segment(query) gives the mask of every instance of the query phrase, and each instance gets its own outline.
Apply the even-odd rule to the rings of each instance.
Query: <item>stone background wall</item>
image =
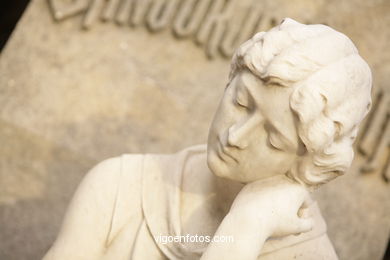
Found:
[[[95,164],[104,159],[124,153],[163,153],[176,151],[187,146],[205,142],[209,124],[227,81],[229,61],[219,49],[218,28],[214,28],[203,38],[195,33],[178,38],[173,28],[174,21],[168,19],[161,28],[143,19],[137,26],[119,25],[113,21],[103,23],[95,16],[108,1],[75,1],[90,4],[80,9],[80,14],[58,22],[53,18],[53,12],[70,3],[66,0],[53,0],[52,9],[46,0],[32,0],[0,57],[0,259],[40,259],[53,242],[70,198],[84,174]],[[340,259],[382,259],[390,231],[390,186],[385,180],[389,170],[389,136],[388,101],[390,66],[390,53],[387,46],[390,41],[390,2],[385,0],[275,0],[237,1],[234,16],[241,17],[249,7],[256,7],[261,20],[257,29],[267,30],[284,17],[290,17],[304,23],[324,23],[348,35],[354,42],[373,70],[375,90],[374,95],[375,107],[358,140],[356,159],[349,173],[324,187],[316,194],[328,225],[329,235],[334,244]]]

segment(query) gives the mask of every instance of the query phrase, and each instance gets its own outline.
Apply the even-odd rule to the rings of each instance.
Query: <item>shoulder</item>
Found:
[[[93,208],[96,212],[101,212],[105,218],[111,220],[116,211],[115,207],[127,205],[121,201],[125,200],[135,199],[138,202],[137,194],[141,191],[137,191],[141,184],[143,155],[126,154],[121,156],[110,158],[103,161],[94,166],[85,176],[78,188],[74,196],[74,201],[72,201],[71,205],[76,203],[84,204],[88,204],[88,208]]]
[[[113,158],[107,159],[97,164],[89,170],[80,183],[75,193],[72,202],[71,200],[70,208],[80,203],[88,203],[92,206],[101,206],[108,203],[113,202],[113,197],[119,180],[121,159],[120,157],[115,157]]]
[[[95,165],[85,176],[80,185],[80,187],[86,186],[86,188],[89,187],[102,186],[100,187],[106,186],[110,187],[113,181],[120,175],[121,163],[121,156],[107,159]]]
[[[81,183],[79,188],[84,189],[99,189],[100,191],[104,190],[108,192],[113,191],[117,189],[117,184],[121,183],[121,177],[126,179],[128,175],[136,175],[137,173],[133,171],[139,171],[142,163],[143,156],[138,154],[125,154],[120,156],[107,159],[99,163],[92,168],[85,176]]]
[[[120,196],[121,185],[126,183],[122,179],[123,164],[132,165],[136,163],[135,157],[128,155],[107,159],[99,163],[90,170],[85,176],[79,185],[68,207],[58,236],[53,246],[44,259],[97,259],[107,244],[111,233],[115,214],[115,208],[122,205],[122,201],[125,196]],[[119,196],[121,203],[118,203]],[[139,185],[139,183],[134,183],[134,185]],[[88,251],[84,250],[88,247]]]

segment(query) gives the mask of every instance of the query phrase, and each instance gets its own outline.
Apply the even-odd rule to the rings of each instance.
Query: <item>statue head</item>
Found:
[[[371,105],[371,72],[366,62],[360,57],[356,48],[349,38],[325,25],[305,25],[288,18],[268,32],[260,32],[239,47],[233,58],[228,83],[210,129],[208,141],[208,152],[207,159],[209,167],[216,175],[245,183],[276,175],[283,174],[307,186],[315,186],[325,183],[346,172],[350,165],[354,156],[353,143],[357,135],[359,124],[368,112]]]

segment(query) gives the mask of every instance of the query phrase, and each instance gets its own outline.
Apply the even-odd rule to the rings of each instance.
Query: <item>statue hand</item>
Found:
[[[277,237],[306,232],[311,230],[313,226],[313,219],[302,216],[300,213],[304,211],[308,204],[310,198],[308,193],[302,185],[293,182],[284,176],[278,176],[273,178],[262,180],[247,184],[240,192],[234,201],[229,213],[245,221],[244,223],[253,227],[254,232],[266,232],[268,237]]]

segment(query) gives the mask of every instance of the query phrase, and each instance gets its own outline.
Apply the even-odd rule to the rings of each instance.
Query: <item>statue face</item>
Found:
[[[294,88],[275,85],[267,85],[248,71],[244,70],[237,73],[227,87],[216,113],[209,132],[207,160],[210,169],[218,176],[245,183],[285,173],[292,167],[297,159],[298,143],[298,137],[294,122],[294,116],[289,105],[289,98]]]

